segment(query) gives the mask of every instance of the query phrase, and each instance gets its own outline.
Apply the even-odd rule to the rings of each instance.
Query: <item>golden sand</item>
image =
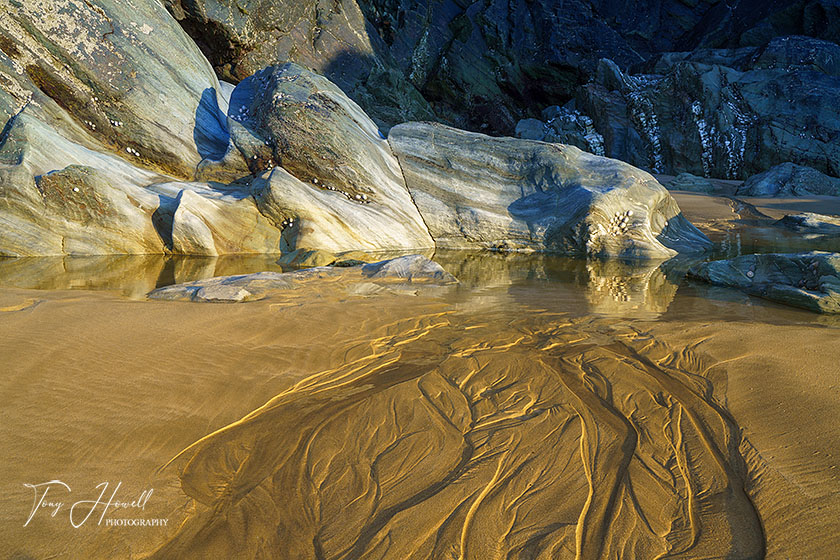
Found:
[[[4,479],[2,548],[22,557],[139,557],[322,558],[579,558],[732,557],[824,557],[838,545],[838,465],[840,402],[834,358],[840,349],[836,327],[813,324],[630,320],[566,313],[538,294],[497,287],[477,296],[380,294],[370,298],[347,296],[333,285],[316,292],[239,305],[184,304],[127,300],[106,294],[5,290],[1,301],[0,352],[2,361]],[[154,488],[143,517],[169,519],[167,528],[106,528],[91,521],[74,530],[62,509],[55,518],[39,511],[25,528],[34,493],[22,484],[62,479],[74,490],[63,501],[91,498],[97,483],[122,481],[126,498]]]

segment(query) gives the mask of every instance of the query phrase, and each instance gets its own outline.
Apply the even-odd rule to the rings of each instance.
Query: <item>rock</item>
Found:
[[[594,81],[580,88],[575,98],[576,108],[593,119],[595,129],[604,136],[605,154],[658,173],[687,172],[708,177],[742,179],[787,161],[810,166],[829,175],[840,175],[840,105],[840,79],[830,61],[840,57],[840,47],[833,43],[802,37],[776,38],[762,49],[733,56],[707,51],[707,57],[678,57],[656,67],[657,75],[629,75],[610,61],[601,61]],[[792,63],[788,51],[809,53],[804,62]],[[775,46],[784,42],[789,46],[784,48]]]
[[[840,179],[828,176],[810,167],[798,165],[787,162],[776,166],[764,172],[750,177],[737,189],[737,194],[741,196],[767,197],[778,196],[802,196],[819,195],[840,196]]]
[[[318,283],[325,278],[338,279],[349,294],[372,295],[381,291],[370,288],[384,283],[387,293],[403,293],[392,289],[402,284],[438,286],[456,283],[456,279],[442,269],[439,265],[420,255],[410,255],[376,263],[353,267],[316,267],[286,273],[266,272],[233,276],[219,277],[163,287],[149,292],[148,297],[152,299],[201,302],[216,301],[236,302],[263,299],[276,293],[301,288],[312,282]],[[410,290],[410,295],[415,295],[416,291]]]
[[[286,265],[291,265],[301,267],[314,267],[327,266],[336,262],[337,257],[334,255],[325,251],[314,249],[301,249],[283,255],[277,262],[277,264]]]
[[[840,217],[836,216],[831,216],[813,213],[804,213],[800,214],[790,214],[777,221],[775,225],[777,225],[796,232],[817,235],[840,235]]]
[[[667,183],[662,184],[670,190],[676,190],[703,193],[711,193],[717,190],[712,182],[706,178],[693,175],[689,173],[681,173]]]
[[[266,166],[283,165],[261,174],[252,184],[252,191],[260,211],[283,231],[282,250],[291,251],[298,247],[315,247],[336,253],[351,250],[409,249],[435,246],[406,188],[398,162],[375,125],[358,106],[326,79],[292,64],[269,68],[240,83],[232,95],[231,109],[241,123],[234,133],[234,141],[256,171]]]
[[[360,270],[364,276],[370,279],[389,279],[405,281],[410,283],[427,282],[442,284],[457,283],[457,279],[446,271],[438,264],[420,255],[409,255],[380,262],[363,265]]]
[[[709,262],[692,268],[688,274],[712,284],[737,288],[747,293],[785,304],[821,313],[840,313],[840,254],[834,253],[811,252],[807,253],[745,255],[734,259]]]
[[[604,156],[604,139],[594,128],[592,119],[572,109],[554,106],[543,110],[542,117],[545,122],[534,119],[526,119],[519,122],[516,129],[516,137],[526,139],[573,145],[596,155]]]
[[[19,189],[7,188],[0,202],[0,240],[0,255],[11,256],[54,255],[69,254],[88,255],[118,253],[130,254],[159,253],[163,251],[163,243],[152,222],[152,215],[156,207],[157,198],[114,188],[108,175],[90,167],[75,165],[34,177],[22,176],[16,181],[3,171],[0,164],[0,185],[16,182],[27,187]]]
[[[245,289],[230,285],[212,285],[199,288],[192,297],[193,301],[201,302],[230,303],[238,303],[248,301],[253,295]]]
[[[48,4],[33,0],[0,0],[0,12],[9,15],[0,19],[0,35],[4,46],[0,64],[0,81],[9,100],[0,103],[0,116],[5,120],[23,112],[60,131],[69,140],[96,151],[109,151],[138,166],[152,169],[179,178],[193,179],[196,166],[206,157],[199,144],[208,141],[222,143],[222,152],[228,146],[224,115],[219,112],[218,80],[197,47],[156,0],[138,0],[132,3],[110,0],[93,3],[82,0],[57,0]],[[58,163],[51,169],[59,169],[67,165]]]
[[[262,69],[279,61],[291,61],[307,67],[333,81],[358,103],[385,129],[401,121],[434,118],[428,104],[387,54],[387,44],[370,28],[355,0],[338,0],[334,2],[305,2],[286,0],[165,0],[166,7],[194,39],[222,78],[237,83]]]
[[[687,221],[668,192],[648,174],[621,162],[588,154],[574,147],[508,138],[493,138],[433,124],[410,123],[393,127],[388,139],[400,161],[407,185],[439,248],[471,248],[549,251],[576,254],[649,258],[666,258],[681,252],[702,251],[711,245],[708,239]]]

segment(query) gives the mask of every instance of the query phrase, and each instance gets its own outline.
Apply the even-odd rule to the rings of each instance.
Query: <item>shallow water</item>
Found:
[[[440,252],[433,257],[461,281],[453,287],[414,286],[362,296],[340,281],[316,284],[250,304],[222,305],[143,301],[142,295],[158,286],[218,275],[278,269],[271,258],[181,259],[154,257],[0,261],[0,361],[6,373],[0,388],[5,403],[0,445],[11,462],[5,466],[0,547],[22,557],[124,556],[247,558],[694,558],[827,557],[840,543],[840,482],[837,477],[840,399],[835,359],[840,349],[838,321],[684,279],[687,260],[643,264],[534,255]],[[33,492],[22,483],[58,479],[89,494],[98,483],[120,478],[129,493],[153,486],[156,492],[144,512],[111,512],[108,517],[166,517],[170,524],[155,528],[69,527],[66,517],[38,513],[26,528]]]

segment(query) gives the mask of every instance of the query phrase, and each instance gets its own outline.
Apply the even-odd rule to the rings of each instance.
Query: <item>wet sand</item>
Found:
[[[757,317],[750,302],[690,298],[652,297],[633,281],[658,294],[668,286],[651,273],[623,277],[629,292],[615,291],[622,270],[588,270],[589,280],[574,287],[523,269],[503,258],[483,264],[498,281],[479,278],[453,292],[352,296],[337,284],[240,306],[131,301],[112,293],[3,290],[0,300],[0,349],[4,405],[0,447],[4,450],[1,548],[19,557],[442,558],[702,558],[827,557],[840,544],[838,463],[840,403],[835,357],[840,349],[837,326],[817,321],[807,313],[782,309]],[[80,529],[70,527],[66,509],[73,499],[91,499],[101,481],[121,482],[123,499],[154,487],[145,511],[117,510],[106,517],[168,518],[167,528],[95,526],[100,510]],[[39,511],[25,528],[34,493],[22,484],[61,479],[73,488],[56,518]],[[730,321],[713,306],[728,308]]]

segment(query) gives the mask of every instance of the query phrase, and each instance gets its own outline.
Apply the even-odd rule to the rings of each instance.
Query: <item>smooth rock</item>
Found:
[[[662,184],[670,190],[676,190],[703,193],[711,193],[717,190],[714,185],[709,179],[686,173],[680,173],[671,180]]]
[[[840,235],[840,217],[836,216],[831,216],[813,213],[807,213],[786,215],[774,224],[783,227],[792,231],[815,235]]]
[[[314,249],[304,249],[302,248],[283,255],[277,262],[277,264],[298,266],[301,267],[318,267],[331,265],[336,262],[337,257],[331,253],[325,251]]]
[[[234,91],[231,100],[231,113],[241,116],[234,131],[234,140],[255,171],[268,168],[252,182],[252,192],[260,211],[283,232],[282,251],[290,251],[300,247],[317,248],[336,253],[351,250],[414,249],[435,246],[406,188],[398,161],[374,124],[359,107],[331,82],[294,64],[270,67],[240,83]]]
[[[681,252],[702,251],[711,245],[707,238],[685,219],[670,194],[650,175],[621,162],[588,154],[574,147],[508,138],[495,138],[428,123],[409,123],[392,128],[389,140],[400,161],[409,189],[439,248],[472,248],[549,251],[576,254],[649,258],[666,258]]]
[[[193,295],[193,301],[201,302],[232,303],[240,303],[248,300],[253,296],[250,292],[243,288],[231,285],[213,285],[199,288]]]
[[[810,167],[798,165],[787,162],[776,166],[764,172],[750,177],[738,188],[737,194],[743,196],[765,197],[780,196],[802,196],[819,195],[840,196],[840,178],[830,177]]]
[[[812,252],[808,253],[746,255],[729,260],[723,260],[704,263],[690,269],[689,274],[712,284],[737,288],[747,293],[781,303],[821,313],[840,313],[840,254],[834,253]]]
[[[379,292],[375,289],[371,290],[371,285],[385,284],[387,293],[400,293],[400,285],[427,285],[431,287],[452,284],[458,281],[442,269],[439,265],[420,255],[410,255],[363,266],[349,267],[318,267],[283,273],[269,272],[232,276],[219,277],[163,287],[149,292],[148,298],[175,301],[251,301],[268,297],[275,293],[302,288],[310,283],[322,285],[324,279],[340,280],[345,290],[352,294],[360,287],[359,295],[372,295]],[[411,296],[416,292],[412,289],[408,289]]]
[[[380,262],[363,265],[360,270],[364,276],[371,279],[388,279],[403,280],[410,283],[429,282],[443,284],[456,283],[457,279],[446,271],[438,264],[420,255],[409,255]]]

